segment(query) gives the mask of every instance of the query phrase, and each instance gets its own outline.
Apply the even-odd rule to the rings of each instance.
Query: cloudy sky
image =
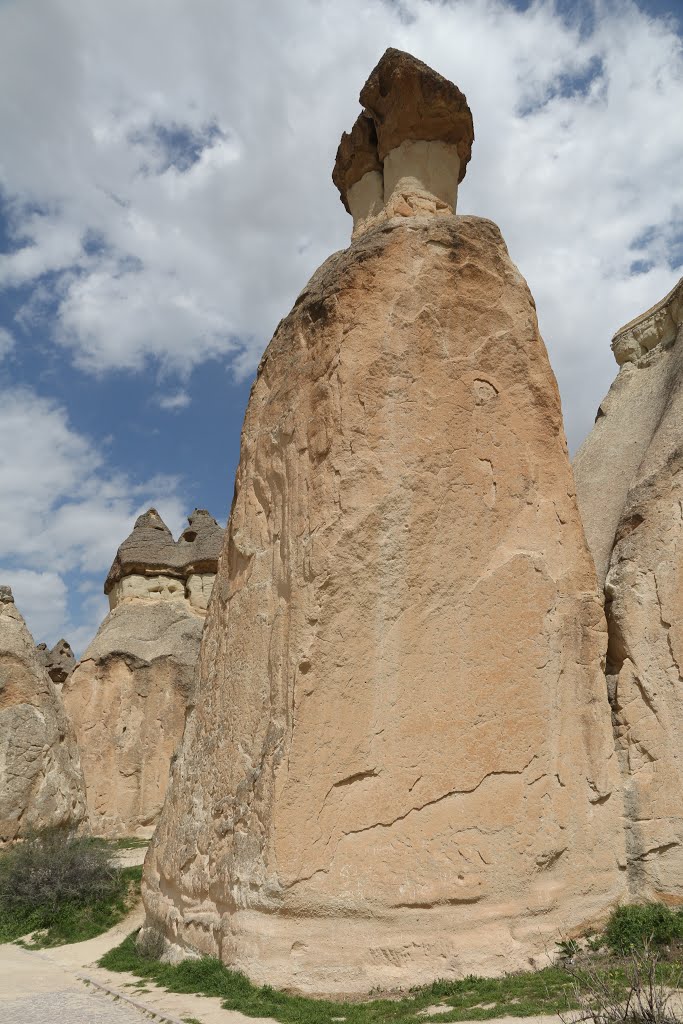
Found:
[[[9,582],[38,642],[66,635],[79,650],[91,638],[107,606],[100,589],[113,554],[139,512],[154,503],[175,532],[196,504],[225,521],[232,493],[241,423],[255,366],[274,329],[317,264],[348,242],[351,223],[329,178],[340,134],[355,120],[359,88],[387,45],[407,49],[456,82],[467,95],[477,130],[473,158],[459,196],[459,211],[495,219],[536,298],[541,326],[561,389],[569,443],[574,450],[590,428],[595,410],[615,373],[608,341],[616,328],[663,296],[683,273],[683,0],[537,0],[61,0],[0,0],[0,581]]]

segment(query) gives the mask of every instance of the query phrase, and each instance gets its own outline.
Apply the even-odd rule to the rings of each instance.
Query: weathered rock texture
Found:
[[[457,87],[410,54],[390,47],[384,54],[363,88],[359,98],[364,108],[349,133],[343,133],[332,176],[345,207],[353,216],[355,237],[386,219],[417,214],[449,215],[455,213],[458,185],[464,178],[474,139],[473,121],[466,99]]]
[[[602,664],[606,641],[602,604],[575,501],[556,385],[537,326],[533,300],[494,223],[472,217],[412,216],[372,228],[321,266],[279,327],[261,363],[246,415],[233,509],[200,654],[196,693],[162,817],[146,864],[144,892],[149,928],[160,928],[174,946],[218,955],[257,981],[312,992],[363,992],[474,972],[492,973],[524,967],[553,947],[556,936],[599,918],[622,894],[624,874],[621,801]]]
[[[576,457],[574,466],[579,504],[600,579],[605,582],[609,643],[607,671],[615,721],[615,732],[624,775],[630,884],[633,896],[683,902],[683,546],[683,279],[664,300],[616,333],[612,346],[621,368],[598,413],[595,426]]]
[[[64,699],[78,737],[85,776],[91,826],[96,835],[151,835],[164,799],[171,758],[182,734],[205,616],[224,532],[207,512],[196,509],[177,543],[153,508],[139,518],[129,538],[120,546],[105,585],[112,609],[64,687]]]
[[[75,667],[76,660],[69,643],[63,637],[54,645],[52,649],[48,649],[45,643],[38,644],[36,650],[41,661],[53,682],[60,686],[64,683]]]
[[[13,840],[31,830],[57,826],[77,827],[85,817],[85,797],[83,780],[75,738],[58,690],[48,675],[22,616],[15,606],[10,588],[3,585],[0,589],[0,844]]]

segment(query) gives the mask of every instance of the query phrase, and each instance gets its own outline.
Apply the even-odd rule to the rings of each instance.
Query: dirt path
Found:
[[[202,1024],[278,1024],[268,1018],[255,1019],[234,1011],[224,1011],[218,998],[169,993],[130,974],[106,971],[97,966],[97,961],[105,952],[121,943],[125,937],[142,924],[143,913],[141,905],[110,931],[91,940],[39,951],[26,950],[11,944],[0,945],[0,1021],[15,1024],[44,1024],[51,1021],[68,1024],[137,1024],[150,1019],[177,1024],[190,1017]]]

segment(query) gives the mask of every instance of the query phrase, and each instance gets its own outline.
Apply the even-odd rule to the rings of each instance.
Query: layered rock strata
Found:
[[[405,52],[391,48],[386,51],[361,91],[360,102],[364,108],[349,133],[343,133],[332,175],[345,208],[353,215],[354,237],[381,221],[396,216],[410,216],[415,213],[449,215],[455,213],[458,185],[464,178],[474,139],[473,121],[466,99],[457,87],[426,65]]]
[[[189,518],[189,524],[177,543],[155,509],[139,517],[132,532],[118,550],[105,584],[112,608],[64,688],[64,699],[78,738],[86,781],[89,817],[95,835],[150,835],[163,804],[171,758],[182,734],[204,622],[224,532],[205,510],[196,510]]]
[[[148,927],[165,934],[170,956],[191,950],[219,956],[255,981],[311,993],[361,993],[472,973],[499,973],[542,960],[557,936],[600,919],[624,892],[622,807],[602,665],[606,642],[602,604],[574,498],[557,388],[538,329],[533,300],[494,223],[477,218],[418,214],[379,222],[321,266],[279,326],[260,365],[245,418],[235,497],[198,665],[196,692],[166,802],[146,863],[143,888]]]
[[[681,612],[683,605],[683,278],[665,299],[617,332],[611,345],[621,369],[600,407],[594,428],[575,458],[574,469],[579,503],[599,576],[605,585],[609,640],[607,672],[615,723],[615,733],[624,776],[630,885],[634,898],[683,902],[683,638]]]
[[[58,690],[48,675],[22,616],[16,607],[9,587],[0,586],[0,846],[31,831],[51,827],[77,827],[84,819],[86,810],[83,780],[75,738]]]

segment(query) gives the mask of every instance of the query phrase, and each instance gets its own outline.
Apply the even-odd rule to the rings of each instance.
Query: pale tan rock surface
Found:
[[[494,223],[473,217],[411,216],[372,227],[318,270],[278,329],[261,363],[246,414],[233,508],[203,638],[195,695],[162,816],[146,861],[143,887],[148,927],[164,931],[172,957],[188,949],[217,955],[258,982],[310,992],[351,993],[424,983],[438,977],[498,973],[542,962],[558,937],[602,917],[624,892],[622,809],[602,662],[606,645],[602,604],[576,506],[557,389],[538,327],[532,298]]]
[[[120,546],[105,585],[112,608],[64,688],[64,701],[77,734],[85,776],[91,826],[95,835],[150,835],[159,816],[166,789],[171,758],[181,738],[205,616],[224,532],[207,512],[195,509],[188,526],[176,543],[155,509],[140,516],[130,537]]]
[[[85,817],[85,799],[83,779],[74,734],[66,715],[59,691],[49,677],[23,618],[14,603],[10,588],[2,586],[0,590],[0,846],[32,830],[56,826],[77,827]]]
[[[664,300],[616,333],[612,346],[621,369],[600,409],[596,423],[576,457],[574,467],[579,503],[600,578],[605,580],[606,606],[610,639],[607,669],[624,780],[630,884],[633,897],[683,902],[683,632],[683,475],[683,280]]]

